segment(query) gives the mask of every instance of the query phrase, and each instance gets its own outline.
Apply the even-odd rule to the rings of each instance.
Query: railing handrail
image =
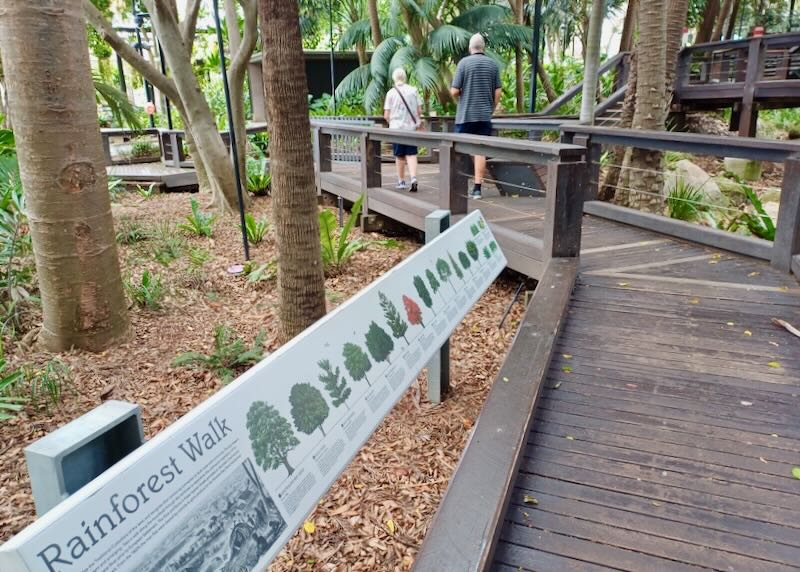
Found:
[[[582,91],[583,84],[583,80],[573,86],[552,102],[547,105],[540,113],[549,114],[564,106],[568,102],[575,97]],[[619,52],[601,64],[598,70],[598,78],[600,77],[619,64],[630,52]]]
[[[527,153],[531,154],[531,162],[537,162],[534,157],[538,156],[545,160],[552,158],[580,160],[585,151],[584,147],[569,144],[522,140],[464,134],[398,130],[381,127],[370,127],[326,121],[311,120],[311,126],[326,134],[359,137],[364,133],[372,140],[384,142],[398,142],[421,146],[435,146],[439,144],[451,144],[465,152],[483,151],[486,155],[499,156],[510,153],[514,154]]]
[[[715,51],[721,48],[725,49],[730,48],[745,48],[753,41],[761,41],[767,44],[772,43],[781,43],[785,41],[796,41],[800,42],[800,32],[786,32],[759,36],[753,36],[736,40],[725,40],[696,44],[682,48],[681,53],[690,53],[696,51]]]

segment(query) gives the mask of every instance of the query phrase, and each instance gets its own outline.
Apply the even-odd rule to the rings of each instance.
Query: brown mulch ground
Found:
[[[169,367],[174,356],[182,351],[210,351],[213,327],[225,322],[250,341],[261,328],[267,332],[267,351],[276,349],[277,303],[274,282],[248,283],[243,277],[230,275],[225,269],[241,260],[241,241],[235,217],[217,219],[213,238],[184,238],[183,257],[165,266],[154,260],[152,253],[158,242],[152,239],[119,248],[124,277],[138,279],[145,267],[160,276],[170,291],[161,311],[131,309],[131,340],[100,355],[74,352],[59,356],[73,371],[74,380],[61,405],[49,412],[29,409],[13,420],[0,424],[0,543],[33,521],[35,514],[22,450],[26,445],[110,398],[141,404],[146,435],[149,439],[220,388],[220,382],[208,372]],[[409,569],[514,333],[523,308],[516,304],[503,330],[497,329],[500,318],[513,293],[516,279],[503,274],[485,294],[454,333],[451,344],[452,394],[442,405],[428,404],[424,379],[410,389],[377,430],[308,519],[316,525],[314,533],[297,532],[271,566],[270,571],[405,570]],[[339,304],[419,248],[416,242],[405,238],[400,249],[375,248],[357,253],[344,272],[326,280],[329,307]],[[175,194],[146,199],[129,194],[113,207],[118,226],[124,218],[148,227],[180,222],[189,211],[189,195]],[[11,363],[43,363],[54,356],[6,341],[6,354]],[[212,254],[199,279],[190,280],[186,253],[191,248],[203,248]],[[252,248],[252,258],[260,263],[275,259],[274,241],[269,239]],[[254,200],[253,213],[270,215],[270,199]]]

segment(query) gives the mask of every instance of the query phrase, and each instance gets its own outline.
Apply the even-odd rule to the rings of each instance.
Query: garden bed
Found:
[[[228,267],[241,261],[241,238],[235,216],[214,220],[212,237],[189,236],[173,227],[190,214],[190,199],[208,197],[184,194],[155,195],[146,199],[134,193],[122,193],[113,208],[117,229],[128,244],[119,244],[123,277],[136,286],[145,271],[162,281],[165,293],[161,310],[131,307],[131,340],[99,355],[73,352],[58,356],[71,370],[72,382],[66,387],[61,404],[46,411],[28,407],[18,418],[0,423],[0,493],[5,501],[0,508],[0,543],[34,521],[35,513],[22,448],[108,399],[120,399],[141,404],[146,436],[151,438],[222,387],[218,377],[207,371],[170,366],[176,355],[190,350],[210,354],[214,327],[225,323],[249,344],[262,329],[267,353],[277,349],[277,298],[274,281],[249,282],[246,276],[229,274]],[[516,328],[523,306],[517,303],[503,330],[497,326],[516,286],[510,277],[501,276],[460,324],[451,341],[452,395],[442,405],[427,403],[424,378],[403,397],[309,518],[315,532],[298,531],[269,570],[405,570],[409,569]],[[357,253],[340,273],[325,280],[329,307],[337,306],[417,249],[417,242],[400,238],[400,248],[374,247]],[[30,347],[31,334],[19,341],[6,340],[6,356],[13,365],[44,364],[53,357]],[[276,259],[275,242],[268,234],[264,241],[251,247],[251,256],[259,265]],[[269,197],[253,200],[254,218],[271,217]]]

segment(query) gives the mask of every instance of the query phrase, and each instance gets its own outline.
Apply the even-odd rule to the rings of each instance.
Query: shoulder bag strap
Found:
[[[395,87],[395,91],[397,92],[405,106],[411,117],[414,121],[417,124],[418,120],[408,104],[404,97],[399,89]]]

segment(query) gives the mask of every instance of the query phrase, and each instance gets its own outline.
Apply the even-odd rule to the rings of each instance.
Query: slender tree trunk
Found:
[[[706,6],[703,19],[701,23],[694,43],[699,44],[706,43],[711,41],[712,33],[720,11],[720,0],[708,0]]]
[[[377,3],[377,0],[367,0],[367,4],[370,23],[373,47],[377,47],[382,41],[382,35],[380,25]]]
[[[359,64],[360,67],[368,62],[367,51],[366,46],[361,43],[357,43],[355,46]]]
[[[580,115],[580,121],[593,124],[597,93],[601,35],[604,11],[604,0],[593,0],[589,27],[588,42],[586,48],[581,108]]]
[[[724,27],[731,10],[733,0],[724,0],[717,20],[715,24],[712,36],[712,41],[718,41],[721,39]]]
[[[681,49],[683,34],[683,30],[686,24],[689,0],[668,0],[667,25],[667,35],[665,60],[666,66],[666,84],[665,103],[667,111],[669,111],[671,104],[677,70],[678,56]]]
[[[739,12],[741,4],[741,0],[734,0],[734,1],[728,21],[727,29],[725,35],[725,39],[733,39],[735,26],[736,22]]]
[[[638,19],[638,14],[639,0],[629,0],[627,8],[620,40],[619,52],[628,52],[632,51],[634,44],[634,37]]]
[[[324,279],[320,248],[317,197],[310,137],[310,124],[307,109],[307,87],[300,32],[298,6],[296,0],[260,0],[263,65],[265,97],[270,125],[270,146],[273,204],[279,261],[278,286],[281,337],[286,340],[296,335],[325,314]]]
[[[524,78],[524,49],[521,44],[516,46],[515,51],[515,94],[516,112],[521,113],[525,110]],[[524,0],[514,0],[511,4],[514,15],[514,20],[516,24],[524,24]]]
[[[224,6],[225,22],[228,34],[229,45],[231,54],[235,54],[238,52],[242,39],[239,28],[238,11],[237,12],[236,0],[224,0]]]
[[[539,61],[537,68],[537,74],[540,81],[545,92],[548,102],[552,102],[556,100],[558,96],[554,88],[551,80],[546,70],[542,61]]]
[[[611,150],[610,163],[598,197],[599,200],[608,201],[613,199],[622,204],[627,204],[627,189],[618,188],[621,176],[621,170],[619,166],[625,164],[626,152],[627,147],[617,146]],[[637,50],[634,49],[630,62],[630,69],[625,97],[620,115],[618,127],[627,129],[631,127],[636,104],[636,94],[638,73],[637,56]]]
[[[636,129],[663,130],[667,111],[665,101],[667,38],[667,8],[668,0],[649,0],[640,7],[640,39],[638,49],[638,73],[636,99],[636,105],[632,125]],[[646,211],[660,211],[662,204],[660,193],[663,178],[661,174],[661,153],[635,148],[631,151],[630,164],[630,188],[629,205]]]
[[[50,351],[63,351],[75,347],[97,352],[122,339],[128,331],[127,311],[120,273],[92,80],[84,18],[80,0],[63,0],[55,4],[44,2],[6,2],[0,13],[0,48],[3,52],[11,111],[14,121],[19,164],[26,201],[43,310],[43,326],[38,340]]]

